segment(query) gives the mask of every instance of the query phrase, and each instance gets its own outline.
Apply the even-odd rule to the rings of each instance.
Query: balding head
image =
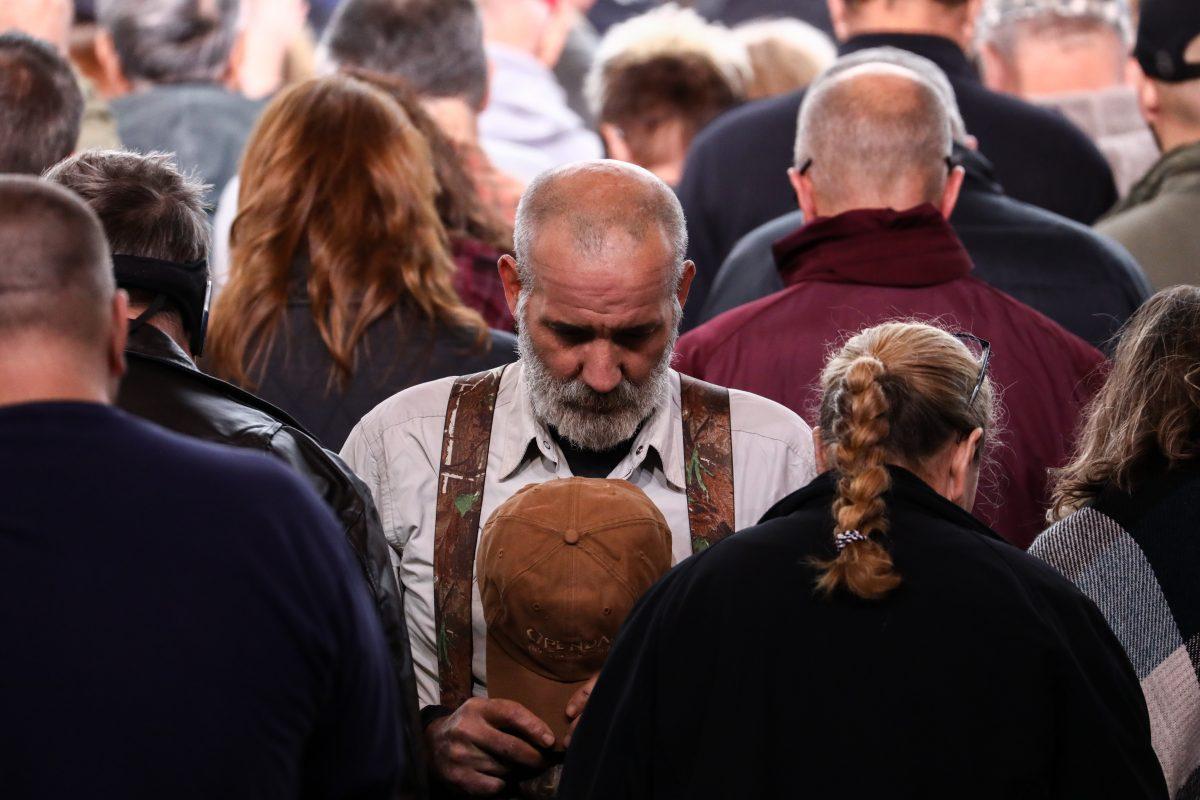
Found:
[[[0,350],[6,353],[0,373],[0,404],[32,394],[50,400],[58,394],[46,386],[84,383],[94,387],[98,395],[105,394],[122,369],[119,341],[124,342],[124,301],[117,295],[107,241],[97,216],[80,200],[64,189],[28,177],[0,176]],[[63,396],[80,396],[79,392],[64,389]]]
[[[526,291],[531,290],[536,282],[536,242],[540,231],[551,226],[564,226],[582,255],[593,259],[621,238],[643,241],[661,241],[669,254],[663,274],[664,291],[673,295],[683,275],[688,239],[683,209],[673,191],[660,179],[641,167],[614,160],[601,160],[571,164],[544,172],[529,184],[518,207],[514,237],[516,256]]]
[[[948,160],[952,151],[952,122],[946,103],[930,80],[907,68],[893,64],[871,63],[827,74],[814,83],[806,97],[800,113],[796,146],[796,172],[792,177],[799,193],[808,188],[820,215],[828,216],[859,208],[889,208],[901,210],[925,203],[942,206],[948,186]]]
[[[687,241],[682,210],[670,187],[642,168],[611,160],[570,165],[543,174],[528,187],[517,211],[516,258],[504,255],[499,265],[508,301],[517,319],[522,370],[536,418],[578,446],[597,451],[610,449],[630,438],[654,410],[669,401],[669,364],[694,266],[684,259]]]

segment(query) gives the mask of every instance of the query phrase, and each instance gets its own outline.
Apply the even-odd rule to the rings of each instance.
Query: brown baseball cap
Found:
[[[672,560],[671,533],[661,512],[640,489],[623,480],[570,478],[527,486],[495,510],[483,529],[477,560],[477,576],[486,624],[487,685],[489,697],[517,701],[545,721],[561,743],[571,725],[564,711],[573,694],[601,669],[620,627],[642,594],[670,568]]]

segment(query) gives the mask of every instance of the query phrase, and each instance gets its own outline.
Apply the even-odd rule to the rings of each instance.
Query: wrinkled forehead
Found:
[[[600,225],[584,217],[563,214],[544,220],[531,244],[528,267],[534,279],[533,291],[545,306],[560,315],[577,311],[586,316],[614,317],[625,323],[636,318],[661,316],[673,295],[674,254],[670,238],[661,226],[652,221],[637,222],[625,220]]]
[[[672,239],[659,221],[634,214],[573,212],[568,210],[544,218],[530,244],[527,266],[538,284],[547,279],[560,282],[578,282],[621,286],[631,291],[652,287],[659,296],[670,294],[676,267]]]

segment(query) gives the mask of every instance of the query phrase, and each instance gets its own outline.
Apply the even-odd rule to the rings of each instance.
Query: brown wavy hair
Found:
[[[1200,287],[1180,286],[1159,292],[1130,317],[1121,332],[1107,380],[1086,409],[1074,457],[1067,466],[1056,472],[1049,520],[1053,521],[1066,516],[1110,488],[1132,493],[1150,479],[1200,455]]]
[[[890,487],[889,462],[920,473],[922,463],[952,440],[960,440],[977,428],[992,431],[995,420],[995,399],[990,380],[985,381],[973,404],[967,405],[982,366],[963,343],[948,332],[923,322],[891,322],[867,329],[850,338],[828,362],[821,377],[823,396],[819,411],[822,439],[838,476],[837,495],[833,505],[835,534],[856,530],[868,538],[848,545],[832,560],[815,562],[821,571],[816,588],[827,595],[842,587],[863,599],[881,599],[901,583],[889,552],[877,538],[890,528],[884,495]],[[982,458],[984,447],[982,441],[975,458]]]
[[[403,110],[382,91],[353,77],[340,75],[303,82],[281,93],[268,106],[250,138],[243,161],[238,215],[231,231],[231,276],[215,307],[211,335],[211,366],[217,374],[250,388],[267,358],[285,313],[296,266],[306,258],[305,289],[317,329],[332,359],[330,380],[344,387],[354,374],[356,349],[370,325],[389,314],[411,326],[417,321],[471,331],[480,347],[486,342],[487,328],[480,316],[464,305],[452,287],[456,268],[435,204],[437,189],[429,147]]]
[[[468,239],[483,243],[502,253],[511,253],[513,249],[512,229],[481,202],[473,179],[467,170],[459,151],[421,104],[419,97],[408,82],[395,76],[385,75],[358,68],[343,68],[343,73],[372,84],[386,93],[399,104],[429,145],[438,189],[435,203],[441,220],[451,240]]]

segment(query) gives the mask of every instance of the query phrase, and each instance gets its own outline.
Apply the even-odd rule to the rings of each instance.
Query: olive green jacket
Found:
[[[1183,283],[1200,284],[1200,141],[1193,144],[1177,148],[1164,155],[1113,210],[1095,226],[1098,231],[1115,239],[1125,246],[1141,264],[1156,290]]]

